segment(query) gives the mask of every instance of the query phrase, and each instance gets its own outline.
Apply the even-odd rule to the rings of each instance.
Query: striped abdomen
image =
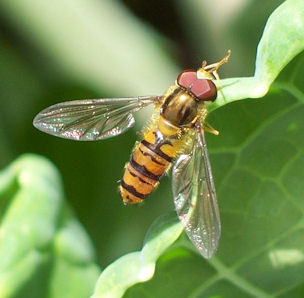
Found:
[[[135,149],[131,157],[130,162],[126,165],[125,172],[121,181],[120,190],[124,202],[133,204],[142,202],[153,190],[157,185],[159,181],[171,164],[172,159],[176,156],[177,151],[180,146],[180,139],[175,139],[169,140],[169,138],[165,138],[158,129],[153,129],[146,133],[143,139]]]
[[[148,130],[140,144],[134,149],[130,162],[126,165],[125,172],[122,179],[120,189],[121,195],[125,203],[138,203],[143,201],[153,190],[157,185],[160,179],[170,166],[172,161],[176,156],[178,152],[183,146],[185,132],[192,127],[198,113],[198,102],[188,92],[179,86],[175,86],[170,88],[165,96],[160,111],[160,115],[155,123],[155,127]]]

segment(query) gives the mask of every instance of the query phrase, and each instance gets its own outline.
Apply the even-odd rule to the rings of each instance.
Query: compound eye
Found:
[[[195,70],[189,69],[191,70],[186,70],[179,74],[179,75],[177,78],[177,84],[182,87],[186,89],[197,80],[197,73]]]
[[[190,91],[198,100],[207,101],[213,101],[216,99],[217,95],[217,89],[213,81],[206,79],[199,79],[195,81],[191,87]]]

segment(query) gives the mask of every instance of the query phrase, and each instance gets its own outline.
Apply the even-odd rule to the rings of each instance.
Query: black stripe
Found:
[[[141,143],[149,149],[160,156],[161,157],[168,161],[169,162],[173,161],[172,160],[172,158],[160,150],[159,146],[156,146],[150,143],[145,140],[142,140]],[[163,143],[159,145],[161,145],[161,146],[165,144]],[[172,145],[171,143],[168,144]]]
[[[129,168],[127,169],[132,176],[137,178],[138,179],[143,183],[153,186],[152,184],[144,180],[140,177],[131,171],[130,170]]]
[[[147,195],[140,193],[137,191],[136,190],[134,187],[129,185],[125,183],[123,179],[122,178],[121,185],[121,186],[133,195],[141,199],[145,199],[147,196]]]
[[[189,106],[185,105],[184,108],[179,110],[178,115],[179,113],[179,119],[180,117],[179,123],[185,123],[186,120],[189,116],[191,112],[191,108]]]
[[[139,164],[133,159],[133,156],[132,156],[130,161],[130,165],[137,171],[142,174],[142,175],[154,180],[159,181],[162,176],[163,175],[157,176],[159,175],[155,175],[149,171],[146,167]]]
[[[163,112],[168,106],[170,102],[173,98],[177,97],[179,93],[183,93],[184,91],[184,89],[182,87],[178,86],[178,88],[177,88],[170,94],[168,96],[165,100],[162,106],[162,114]]]
[[[153,155],[148,153],[149,152],[146,152],[142,151],[139,147],[140,152],[145,156],[149,156],[153,162],[158,164],[162,166],[164,166],[166,165],[160,162],[156,159],[155,159]]]

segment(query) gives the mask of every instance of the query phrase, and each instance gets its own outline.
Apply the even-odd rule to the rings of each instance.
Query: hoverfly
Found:
[[[217,249],[219,241],[221,228],[219,212],[215,189],[204,134],[204,130],[217,134],[219,133],[204,121],[207,115],[206,101],[214,101],[217,96],[217,88],[212,79],[220,80],[217,71],[219,67],[227,61],[230,55],[229,50],[226,55],[221,61],[208,65],[205,60],[198,70],[186,70],[180,73],[174,85],[162,96],[147,96],[131,98],[94,99],[69,101],[53,105],[41,111],[35,118],[33,123],[35,127],[42,131],[60,137],[80,141],[89,141],[100,140],[120,135],[133,125],[135,121],[132,114],[151,104],[154,104],[154,112],[150,125],[142,132],[142,140],[135,146],[129,162],[125,167],[125,171],[119,188],[124,203],[134,204],[142,202],[153,190],[158,184],[160,179],[168,170],[173,163],[172,182],[174,201],[177,214],[189,238],[201,254],[206,258],[211,258]]]

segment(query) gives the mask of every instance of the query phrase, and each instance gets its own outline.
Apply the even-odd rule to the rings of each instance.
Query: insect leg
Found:
[[[203,127],[204,131],[208,132],[215,135],[219,135],[219,131],[212,127],[208,122],[204,122]]]

